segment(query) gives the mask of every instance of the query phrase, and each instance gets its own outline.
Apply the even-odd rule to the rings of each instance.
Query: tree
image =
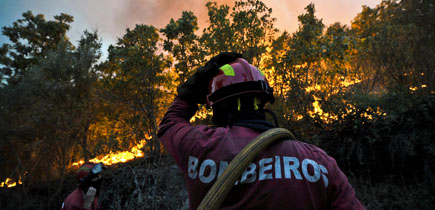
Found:
[[[268,55],[264,61],[264,68],[265,72],[269,77],[267,78],[274,78],[269,80],[270,85],[274,88],[274,92],[275,100],[276,105],[273,106],[273,110],[280,116],[281,116],[278,120],[281,125],[285,121],[289,121],[297,119],[297,115],[295,113],[288,109],[290,107],[284,105],[288,102],[289,98],[286,97],[288,90],[289,92],[288,76],[285,71],[290,68],[291,68],[290,63],[286,61],[286,55],[289,47],[291,36],[286,30],[282,34],[273,41],[267,54]]]
[[[193,69],[203,63],[204,57],[202,50],[199,43],[199,37],[194,34],[198,29],[197,18],[192,12],[184,11],[182,13],[182,17],[175,21],[171,19],[169,24],[164,28],[160,30],[166,37],[166,39],[164,42],[164,50],[168,51],[176,59],[175,70],[179,77],[178,81],[181,83],[191,76]]]
[[[72,54],[75,58],[76,65],[72,64],[75,68],[73,74],[74,89],[73,96],[77,104],[78,111],[74,117],[79,121],[78,131],[78,137],[82,139],[81,143],[83,156],[85,161],[88,161],[90,157],[88,147],[88,133],[91,123],[96,120],[96,111],[97,103],[101,103],[95,100],[97,80],[97,69],[94,67],[101,55],[100,48],[102,47],[98,37],[97,32],[91,33],[85,30],[84,35],[79,42],[77,50]]]
[[[292,116],[293,120],[302,116],[304,120],[310,120],[308,112],[312,103],[314,100],[313,96],[307,92],[307,90],[316,86],[316,75],[319,71],[321,66],[322,50],[323,52],[321,40],[324,26],[321,20],[317,19],[314,14],[315,10],[313,4],[309,4],[306,8],[306,13],[297,17],[300,23],[298,31],[294,32],[288,42],[288,49],[286,52],[282,61],[287,68],[275,68],[277,76],[279,74],[285,84],[284,89],[288,90],[284,94],[286,105],[293,112]]]
[[[160,40],[156,27],[145,25],[137,25],[133,30],[127,29],[126,33],[123,37],[118,39],[117,46],[109,46],[109,59],[100,68],[103,73],[103,81],[106,91],[104,97],[110,100],[111,113],[106,116],[110,117],[117,116],[111,119],[116,122],[120,121],[125,127],[121,135],[127,138],[121,140],[127,143],[137,144],[142,140],[147,141],[146,146],[152,157],[158,157],[160,153],[160,144],[157,138],[157,123],[163,112],[169,91],[166,85],[169,81],[164,71],[169,66],[163,54],[158,54],[158,43]]]
[[[0,70],[0,79],[2,80],[6,79],[8,84],[14,84],[20,80],[29,70],[31,66],[37,63],[42,59],[46,58],[48,52],[57,49],[57,46],[60,41],[64,40],[70,44],[66,37],[66,33],[69,29],[69,23],[73,22],[73,17],[67,14],[62,13],[54,17],[55,20],[47,21],[43,14],[33,15],[32,11],[23,12],[23,19],[20,19],[13,23],[13,26],[7,27],[3,27],[3,35],[7,36],[12,43],[13,44],[3,44],[0,51],[0,62],[3,66]]]
[[[4,157],[0,163],[3,169],[0,175],[3,179],[5,177],[21,178],[25,185],[33,182],[60,178],[60,183],[57,193],[61,188],[66,168],[71,162],[80,149],[75,146],[81,144],[86,135],[87,126],[92,117],[92,94],[93,86],[97,78],[93,66],[97,61],[100,55],[100,44],[96,32],[90,33],[85,31],[77,47],[73,46],[64,35],[69,26],[64,21],[73,20],[71,16],[63,14],[56,17],[58,21],[45,22],[43,15],[33,16],[31,12],[24,13],[26,19],[17,21],[13,27],[5,28],[3,32],[10,35],[13,45],[4,45],[8,50],[3,52],[3,59],[8,61],[2,70],[10,70],[6,82],[1,88],[0,100],[1,114],[0,124],[4,125],[0,130],[1,143],[0,148]],[[26,21],[27,26],[22,26]]]
[[[233,48],[234,51],[242,53],[247,59],[247,61],[259,67],[262,55],[266,52],[266,49],[274,37],[275,32],[277,32],[273,25],[277,18],[271,18],[272,9],[267,7],[261,0],[247,0],[245,1],[236,1],[231,16],[233,21],[231,26],[233,30],[234,41]]]
[[[435,52],[433,46],[433,42],[429,41],[434,35],[433,27],[429,27],[433,24],[433,7],[430,6],[428,1],[415,1],[411,0],[401,2],[391,0],[384,1],[375,8],[364,7],[362,12],[355,18],[352,24],[352,31],[357,42],[355,47],[357,51],[356,62],[358,68],[365,77],[364,82],[370,91],[383,92],[409,93],[419,89],[418,92],[429,93],[433,91],[433,83],[435,76],[433,72]]]
[[[346,103],[343,103],[346,96],[348,86],[356,81],[351,78],[355,75],[350,65],[351,51],[350,46],[352,41],[348,28],[338,23],[329,26],[326,31],[321,19],[317,19],[315,15],[315,9],[313,4],[310,4],[305,8],[306,12],[298,17],[300,23],[299,28],[295,33],[291,34],[285,32],[272,43],[269,51],[264,63],[266,70],[274,80],[272,81],[275,89],[277,103],[273,106],[282,118],[280,122],[293,130],[297,130],[302,136],[308,130],[315,132],[314,126],[320,129],[324,129],[326,124],[336,119],[346,111]]]
[[[234,44],[233,29],[231,26],[230,19],[228,18],[229,14],[229,6],[223,5],[218,6],[216,2],[207,2],[206,6],[208,10],[209,26],[203,30],[203,34],[201,38],[201,42],[204,46],[206,51],[211,55],[216,55],[220,52],[229,52],[234,51]]]
[[[73,158],[79,159],[73,155],[79,154],[81,148],[85,159],[88,159],[86,136],[90,123],[93,119],[93,89],[97,78],[94,66],[100,55],[100,44],[96,32],[92,33],[85,31],[76,49],[69,48],[69,42],[60,42],[56,51],[49,52],[47,58],[43,60],[40,64],[35,65],[30,74],[30,78],[23,80],[23,86],[29,81],[35,84],[30,83],[29,92],[30,95],[36,95],[36,97],[29,96],[29,99],[36,102],[29,108],[29,114],[39,116],[43,118],[33,117],[36,121],[31,126],[40,136],[32,140],[33,143],[40,141],[42,146],[37,155],[38,158],[44,158],[41,164],[46,164],[39,168],[39,174],[46,174],[47,180],[53,177],[60,177],[60,186],[62,185],[65,171],[67,166],[71,165]],[[50,172],[45,172],[47,168],[51,168]],[[82,144],[82,148],[75,147]],[[50,155],[53,158],[45,158]]]
[[[219,6],[219,8],[215,2],[208,2],[207,4],[210,26],[204,30],[201,40],[205,47],[208,55],[216,55],[223,51],[230,51],[242,53],[249,62],[259,66],[263,54],[265,54],[267,46],[269,46],[277,29],[275,29],[273,25],[276,19],[271,17],[272,9],[267,7],[264,3],[258,0],[247,0],[245,1],[236,1],[231,13],[229,13],[229,7],[224,5]]]

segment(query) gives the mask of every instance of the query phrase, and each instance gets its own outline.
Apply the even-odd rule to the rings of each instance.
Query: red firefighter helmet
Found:
[[[85,163],[77,170],[76,174],[76,178],[80,181],[81,181],[86,177],[87,177],[90,172],[90,170],[97,164],[92,162],[91,162],[87,162]]]
[[[250,93],[257,93],[260,95],[262,95],[266,102],[274,103],[273,88],[270,87],[268,82],[263,72],[256,67],[248,63],[244,58],[238,58],[231,63],[221,66],[220,70],[216,76],[210,81],[207,99],[207,105],[210,106],[226,99],[243,94]]]
[[[100,174],[102,171],[107,169],[107,168],[104,164],[100,162],[101,163],[86,162],[79,168],[76,174],[76,176],[79,182],[81,183],[98,180],[99,179],[101,178]]]

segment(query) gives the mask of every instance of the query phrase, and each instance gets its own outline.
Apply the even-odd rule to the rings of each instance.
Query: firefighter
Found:
[[[278,125],[274,116],[275,123],[266,122],[266,113],[274,113],[265,109],[265,104],[274,102],[273,90],[270,86],[263,72],[256,67],[248,63],[240,54],[224,52],[214,57],[196,71],[192,77],[178,87],[178,95],[164,116],[159,126],[159,138],[167,150],[174,158],[184,176],[188,192],[190,209],[196,209],[210,188],[229,163],[247,144],[261,133]],[[248,167],[234,186],[220,208],[225,209],[364,209],[360,202],[355,196],[354,191],[347,178],[337,165],[336,161],[322,150],[316,146],[294,140],[285,140],[273,145],[259,155]],[[206,104],[212,108],[213,112],[212,120],[216,126],[211,127],[204,125],[195,126],[189,123],[190,118],[195,114],[198,108],[198,104]]]
[[[98,163],[88,162],[82,165],[78,170],[76,174],[76,177],[78,181],[78,187],[71,193],[67,197],[64,201],[62,205],[62,210],[98,210],[98,198],[100,191],[100,187],[102,183],[102,179],[101,174],[107,167],[102,163]]]

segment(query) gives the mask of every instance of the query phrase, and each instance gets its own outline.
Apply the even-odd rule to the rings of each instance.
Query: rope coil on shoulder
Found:
[[[277,141],[282,140],[296,139],[292,133],[286,129],[282,128],[274,128],[262,133],[258,136],[241,150],[239,154],[234,158],[222,174],[213,185],[201,202],[197,209],[200,210],[211,210],[218,209],[221,205],[232,188],[237,179],[240,178],[243,172],[259,153],[265,150],[268,146]]]

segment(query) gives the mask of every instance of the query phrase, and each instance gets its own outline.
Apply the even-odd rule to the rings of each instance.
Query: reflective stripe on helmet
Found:
[[[237,107],[238,111],[241,111],[241,103],[240,98],[237,98],[237,102],[238,108]]]
[[[220,68],[224,73],[224,75],[229,76],[235,76],[235,72],[232,66],[228,64],[226,64],[220,67]]]
[[[254,97],[254,110],[258,110],[259,109],[258,104],[261,104],[261,100],[257,97]]]

